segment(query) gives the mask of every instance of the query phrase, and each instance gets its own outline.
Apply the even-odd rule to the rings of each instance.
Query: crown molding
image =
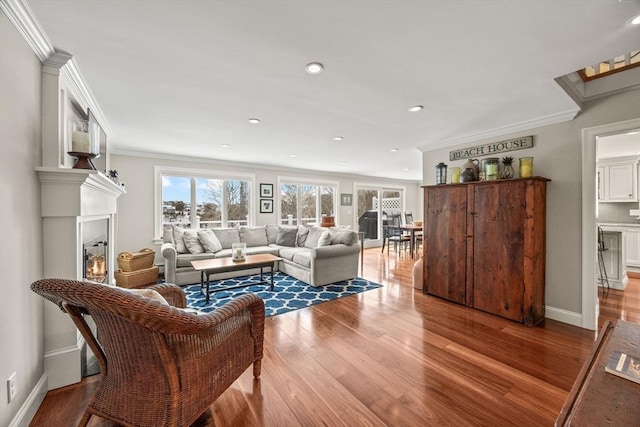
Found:
[[[27,43],[44,66],[60,69],[71,84],[74,93],[82,104],[87,106],[91,109],[104,132],[110,137],[111,130],[103,113],[80,71],[72,55],[62,50],[55,48],[51,42],[30,8],[24,0],[0,0],[0,8]]]
[[[22,0],[0,0],[0,10],[2,10],[17,30],[20,33],[39,59],[43,63],[54,53],[55,49],[42,28],[36,19],[28,5]]]
[[[423,145],[416,148],[422,152],[432,151],[432,150],[451,147],[461,144],[471,143],[496,137],[500,137],[508,134],[520,132],[527,130],[568,121],[574,119],[581,109],[577,107],[567,111],[512,124],[506,126],[495,128],[469,135],[437,141],[433,144]]]

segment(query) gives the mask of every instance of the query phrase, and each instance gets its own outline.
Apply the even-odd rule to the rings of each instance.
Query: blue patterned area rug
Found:
[[[183,288],[187,298],[187,306],[204,312],[209,312],[222,305],[234,297],[249,292],[255,293],[265,301],[265,313],[266,317],[284,313],[381,287],[382,285],[359,278],[335,283],[316,288],[281,272],[275,272],[274,277],[274,291],[270,291],[269,283],[248,286],[244,288],[240,288],[215,292],[216,287],[238,286],[244,283],[255,282],[259,280],[259,274],[215,281],[211,281],[211,289],[209,306],[205,304],[205,297],[200,288],[200,284],[190,285]],[[269,275],[265,273],[264,278],[268,279]]]

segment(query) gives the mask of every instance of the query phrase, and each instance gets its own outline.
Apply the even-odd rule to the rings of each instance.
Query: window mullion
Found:
[[[197,228],[199,227],[197,215],[197,201],[196,199],[197,181],[195,177],[190,177],[190,216],[191,228]]]
[[[221,222],[222,222],[221,226],[223,227],[227,227],[228,225],[228,211],[227,206],[228,192],[226,180],[222,180],[222,189],[221,212]]]

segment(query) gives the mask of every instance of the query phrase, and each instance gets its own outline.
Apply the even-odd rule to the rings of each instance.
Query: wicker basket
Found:
[[[155,256],[155,251],[148,248],[144,248],[136,252],[123,252],[118,255],[117,259],[118,267],[125,272],[131,272],[152,267]]]
[[[131,272],[126,272],[119,270],[115,272],[116,285],[125,288],[136,288],[156,284],[158,279],[159,268],[156,266]]]

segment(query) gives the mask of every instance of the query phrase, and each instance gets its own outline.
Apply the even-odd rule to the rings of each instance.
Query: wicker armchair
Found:
[[[203,414],[217,397],[224,391],[253,363],[253,377],[259,378],[263,353],[264,303],[258,296],[249,294],[232,300],[222,307],[209,314],[194,314],[181,310],[187,303],[183,292],[177,285],[163,284],[151,286],[173,306],[115,287],[62,279],[45,279],[33,283],[30,289],[60,306],[62,310],[69,314],[97,358],[101,369],[101,379],[79,425],[85,426],[92,414],[129,426],[189,426]],[[97,340],[85,320],[83,314],[90,314],[97,326]]]

